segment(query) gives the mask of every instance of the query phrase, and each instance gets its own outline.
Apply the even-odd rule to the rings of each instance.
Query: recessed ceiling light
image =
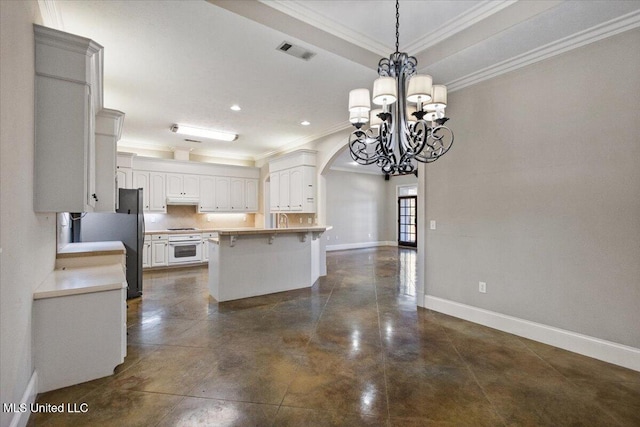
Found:
[[[300,123],[300,124],[304,126],[309,126],[311,123],[309,121],[305,120]]]
[[[170,129],[174,132],[180,134],[197,137],[203,138],[220,140],[227,141],[233,141],[237,138],[237,134],[208,129],[199,128],[195,127],[178,124],[174,124]]]
[[[231,106],[230,109],[234,111],[240,111],[241,109],[241,107],[239,105],[235,104]]]

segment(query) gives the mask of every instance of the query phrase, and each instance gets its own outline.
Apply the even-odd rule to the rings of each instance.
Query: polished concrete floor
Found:
[[[427,310],[415,308],[415,252],[408,249],[380,248],[328,253],[328,274],[312,288],[219,304],[207,296],[207,269],[201,268],[145,273],[144,297],[128,304],[128,356],[113,376],[39,395],[38,403],[88,403],[86,414],[32,414],[29,425],[46,426],[529,426],[640,426],[640,373],[611,365]]]

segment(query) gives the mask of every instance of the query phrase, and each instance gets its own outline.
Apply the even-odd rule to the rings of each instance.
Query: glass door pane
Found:
[[[402,246],[408,246],[417,247],[417,196],[402,196],[398,198],[398,244]]]

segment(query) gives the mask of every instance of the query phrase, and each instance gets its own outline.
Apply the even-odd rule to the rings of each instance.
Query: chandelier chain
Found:
[[[396,46],[395,44],[396,49],[395,52],[398,53],[399,51],[399,16],[400,18],[399,11],[399,0],[396,0]]]

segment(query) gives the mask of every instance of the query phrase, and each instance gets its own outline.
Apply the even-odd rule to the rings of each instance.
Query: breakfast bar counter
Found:
[[[217,238],[208,239],[209,251],[209,290],[211,295],[220,302],[309,287],[315,283],[325,269],[325,253],[319,238],[329,227],[309,227],[275,228],[231,228],[215,230]]]

